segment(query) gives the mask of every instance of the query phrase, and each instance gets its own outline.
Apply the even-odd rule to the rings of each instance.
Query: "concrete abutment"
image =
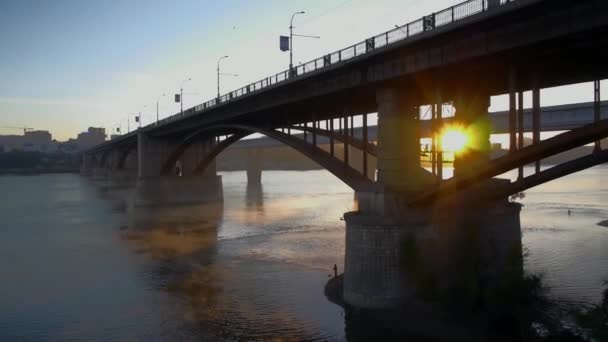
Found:
[[[344,300],[351,305],[362,308],[387,308],[424,298],[441,299],[473,292],[475,298],[490,296],[509,277],[523,274],[521,234],[519,217],[520,205],[514,203],[501,202],[472,207],[458,206],[442,208],[402,208],[400,215],[389,217],[368,212],[357,211],[345,214],[346,230],[344,283]]]

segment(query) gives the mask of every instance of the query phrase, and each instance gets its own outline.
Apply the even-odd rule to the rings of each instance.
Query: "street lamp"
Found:
[[[217,62],[217,98],[221,97],[220,96],[220,61],[229,57],[230,56],[225,55],[225,56],[219,58]]]
[[[289,64],[290,76],[291,76],[293,68],[293,20],[296,15],[301,14],[305,14],[305,11],[299,11],[299,12],[292,13],[289,30],[290,28],[290,42],[289,40],[290,46],[290,66]]]
[[[221,75],[228,76],[239,76],[236,74],[224,73],[220,73],[220,61],[229,57],[229,56],[225,55],[227,56],[220,57],[217,62],[217,96],[218,100],[220,97],[220,77]]]
[[[158,125],[159,121],[159,103],[160,97],[164,97],[166,94],[163,93],[163,94],[157,97],[156,106],[156,119],[157,117],[156,125]],[[181,103],[181,98],[180,101]]]
[[[139,111],[137,116],[136,117],[136,123],[137,121],[139,125],[139,129],[141,129],[142,125],[142,119],[141,115],[142,115],[141,113],[143,112]],[[143,107],[144,109],[147,108],[147,105],[144,105]]]
[[[288,49],[290,52],[289,77],[296,76],[293,67],[293,36],[297,37],[310,38],[320,39],[322,37],[318,36],[304,35],[294,34],[293,31],[294,28],[293,23],[294,17],[299,14],[305,14],[304,10],[299,12],[296,12],[292,15],[289,30],[290,28],[289,45]],[[287,51],[283,44],[283,36],[281,36],[281,51]]]
[[[183,80],[180,87],[180,113],[183,114],[183,87],[184,83],[193,80],[190,78],[186,78],[188,79]]]

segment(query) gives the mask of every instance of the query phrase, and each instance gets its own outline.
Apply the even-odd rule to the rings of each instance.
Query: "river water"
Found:
[[[106,341],[141,340],[145,341],[326,340],[364,340],[349,330],[357,323],[350,322],[341,308],[327,301],[322,292],[335,262],[342,271],[344,247],[344,222],[339,218],[354,207],[352,190],[325,171],[284,172],[264,171],[262,188],[247,188],[245,172],[223,172],[224,204],[135,212],[125,209],[126,192],[102,187],[76,175],[0,176],[0,341]],[[527,191],[521,216],[527,271],[543,274],[554,296],[565,300],[595,302],[599,299],[603,281],[608,275],[608,228],[596,224],[608,218],[608,166],[588,170]]]

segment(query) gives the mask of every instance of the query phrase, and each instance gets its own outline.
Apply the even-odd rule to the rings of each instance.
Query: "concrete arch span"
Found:
[[[373,182],[349,165],[338,159],[322,149],[311,144],[305,142],[298,138],[274,129],[269,129],[253,126],[234,124],[221,124],[202,128],[191,134],[182,141],[179,145],[169,156],[163,164],[162,171],[162,175],[168,175],[175,163],[191,144],[205,134],[216,132],[234,132],[231,136],[224,140],[214,145],[194,169],[194,174],[201,174],[216,156],[229,146],[245,137],[253,133],[258,133],[266,136],[294,149],[317,163],[330,172],[354,190],[357,191],[373,188],[374,186]]]

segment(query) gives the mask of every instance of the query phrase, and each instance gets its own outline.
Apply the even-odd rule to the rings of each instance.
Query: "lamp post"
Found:
[[[290,63],[289,67],[290,73],[290,77],[293,72],[293,20],[296,15],[301,14],[305,14],[305,12],[303,11],[292,13],[289,30],[290,28],[290,38],[289,42],[290,46]]]
[[[180,87],[180,113],[183,114],[183,84],[188,81],[191,81],[191,78],[187,78],[187,79],[182,81],[182,83]]]
[[[225,73],[221,73],[220,70],[220,61],[224,59],[230,57],[226,55],[226,56],[221,57],[218,59],[217,66],[217,97],[219,101],[220,95],[220,76],[238,76],[237,74]]]
[[[139,125],[139,129],[141,129],[142,125],[142,113],[143,112],[139,111],[137,117],[136,116],[137,120],[137,121]],[[144,105],[143,107],[144,109],[147,108],[147,105]]]
[[[217,62],[217,98],[220,98],[220,61],[229,57],[230,56],[225,55],[225,56],[220,57]]]
[[[160,97],[164,97],[166,94],[163,93],[163,94],[157,97],[156,106],[156,125],[160,124],[159,123],[159,103]],[[180,101],[181,103],[181,98]]]

